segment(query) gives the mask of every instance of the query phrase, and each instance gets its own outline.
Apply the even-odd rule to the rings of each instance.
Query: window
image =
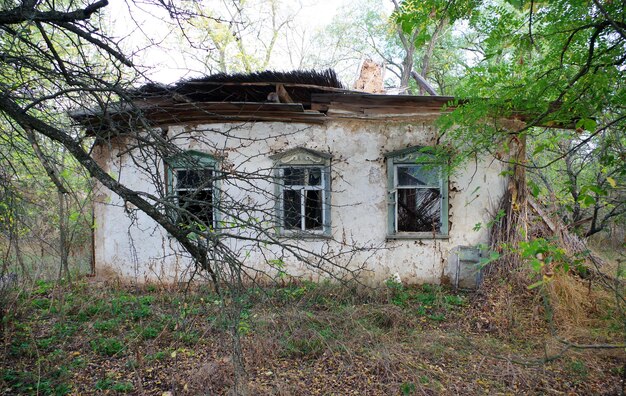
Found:
[[[179,224],[195,227],[199,225],[210,227],[215,227],[217,221],[215,209],[217,205],[216,182],[216,160],[210,155],[193,151],[189,151],[170,158],[166,160],[167,166],[168,194],[172,197],[176,206],[182,210],[172,210],[172,215]]]
[[[281,167],[283,184],[282,193],[282,204],[283,222],[282,227],[287,230],[316,231],[323,231],[324,221],[324,212],[323,208],[324,198],[324,185],[322,176],[323,168],[319,167]]]
[[[275,160],[276,170],[276,199],[277,225],[280,233],[284,235],[295,234],[330,235],[330,177],[329,173],[330,161],[330,155],[302,148],[298,148],[270,157]]]
[[[420,237],[448,236],[448,203],[448,181],[444,174],[442,167],[428,160],[428,155],[419,152],[419,148],[411,148],[387,154],[388,176],[388,235],[393,236]]]

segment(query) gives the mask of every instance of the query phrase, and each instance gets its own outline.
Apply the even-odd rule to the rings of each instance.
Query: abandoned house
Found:
[[[394,276],[407,283],[428,282],[473,283],[480,251],[476,248],[488,241],[487,229],[474,226],[488,222],[506,186],[499,161],[480,160],[448,175],[443,166],[430,164],[423,148],[442,143],[435,122],[453,97],[372,94],[343,88],[332,71],[320,72],[265,72],[248,75],[217,75],[180,82],[171,86],[147,85],[132,93],[133,105],[142,112],[136,120],[131,110],[123,117],[119,108],[106,118],[100,113],[74,114],[74,118],[96,139],[92,154],[109,174],[168,210],[166,202],[185,209],[177,220],[191,226],[194,219],[208,226],[250,274],[315,278],[332,273],[331,262],[344,272],[354,270],[367,282],[379,282]],[[94,206],[94,262],[97,273],[111,273],[139,282],[162,280],[168,282],[186,280],[193,270],[190,260],[166,231],[101,185],[96,191]],[[169,155],[149,149],[157,141],[172,143],[176,150]],[[130,124],[144,132],[127,133]]]

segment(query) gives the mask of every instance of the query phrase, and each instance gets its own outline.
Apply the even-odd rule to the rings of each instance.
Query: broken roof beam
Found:
[[[437,96],[437,94],[433,87],[425,80],[425,78],[420,75],[416,72],[412,70],[410,74],[421,87],[432,96]]]
[[[399,95],[390,96],[386,95],[364,94],[344,94],[320,93],[311,95],[311,109],[331,113],[340,113],[352,112],[364,114],[374,112],[381,113],[408,114],[412,113],[439,112],[445,107],[448,109],[452,109],[451,103],[454,99],[453,97],[433,96],[421,96]]]
[[[280,101],[280,103],[293,103],[294,101],[286,90],[284,86],[284,84],[276,84],[276,94],[277,94]]]

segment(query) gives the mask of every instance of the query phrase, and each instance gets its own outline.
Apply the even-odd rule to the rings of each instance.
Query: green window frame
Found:
[[[175,222],[193,228],[206,226],[211,229],[215,229],[219,221],[219,176],[218,169],[219,161],[212,155],[193,150],[189,150],[166,159],[166,184],[168,197],[175,207],[185,209],[181,211],[174,208],[170,209],[172,218]]]
[[[387,233],[389,238],[447,238],[449,233],[448,224],[448,177],[443,166],[437,164],[434,158],[429,160],[429,155],[420,151],[421,147],[412,147],[405,149],[386,153],[388,185],[387,204],[388,212]]]
[[[331,200],[330,155],[305,148],[296,148],[282,153],[271,156],[274,161],[276,227],[279,234],[285,236],[331,236],[331,215],[330,204]]]

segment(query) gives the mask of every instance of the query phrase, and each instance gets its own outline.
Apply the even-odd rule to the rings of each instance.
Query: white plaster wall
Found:
[[[223,169],[254,172],[260,169],[263,175],[271,175],[272,161],[268,156],[296,147],[303,147],[331,154],[332,191],[331,212],[333,240],[287,240],[316,252],[338,253],[347,248],[341,241],[350,241],[359,246],[375,246],[375,249],[339,258],[338,264],[352,268],[365,267],[360,277],[373,283],[381,281],[396,273],[407,283],[441,282],[450,250],[458,246],[470,246],[487,242],[485,226],[479,232],[472,230],[476,224],[488,222],[504,190],[505,180],[500,175],[503,166],[496,161],[471,163],[450,177],[449,204],[449,239],[387,240],[387,181],[384,153],[411,146],[435,144],[436,132],[430,119],[407,123],[364,120],[339,120],[316,126],[283,123],[217,124],[192,127],[170,127],[168,134],[182,149],[193,149],[222,157]],[[96,197],[95,209],[96,269],[101,272],[112,272],[138,282],[161,280],[168,282],[187,279],[191,267],[190,262],[167,233],[146,216],[135,212],[115,195],[101,188]],[[100,145],[94,155],[109,173],[131,188],[151,193],[155,192],[154,177],[139,171],[123,147]],[[248,243],[230,240],[231,245],[245,265],[274,273],[265,261],[273,253],[285,259],[287,273],[293,276],[316,278],[317,274],[301,261],[281,253],[278,247],[265,247],[265,256]],[[274,191],[269,179],[254,181],[257,191],[243,191],[237,187],[243,182],[223,183],[225,194],[235,200],[246,200],[271,213],[274,204],[263,191]]]

